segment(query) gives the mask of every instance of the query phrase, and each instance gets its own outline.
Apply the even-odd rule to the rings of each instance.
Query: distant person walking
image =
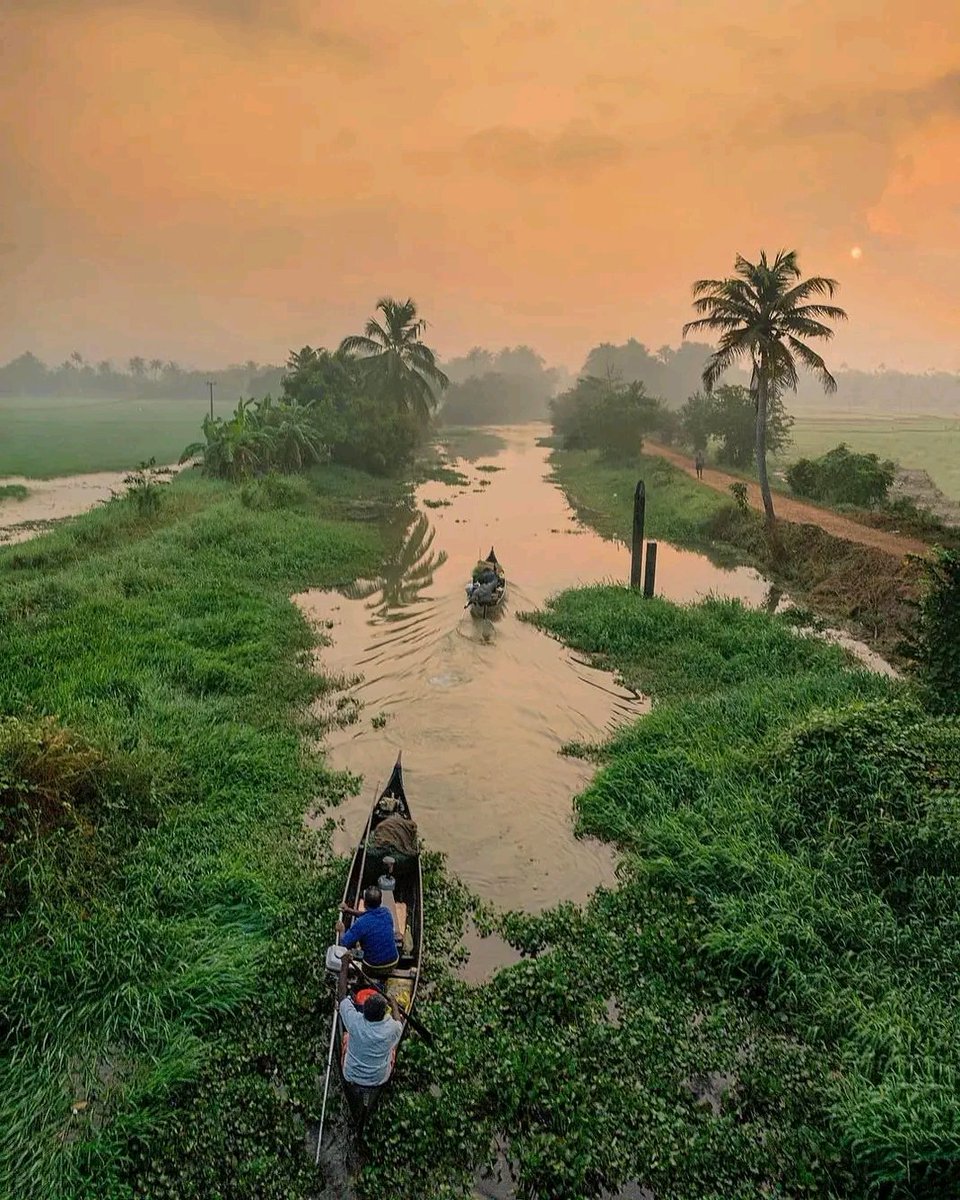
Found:
[[[702,480],[705,460],[703,451],[698,449],[695,456],[695,467],[698,480]]]

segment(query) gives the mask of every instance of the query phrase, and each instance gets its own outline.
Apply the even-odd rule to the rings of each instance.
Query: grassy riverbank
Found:
[[[900,561],[874,548],[838,539],[815,526],[780,522],[783,558],[773,560],[759,513],[739,510],[734,503],[657,457],[641,455],[629,466],[614,466],[603,462],[595,452],[553,450],[550,459],[556,479],[578,516],[602,535],[629,542],[632,534],[633,490],[638,478],[644,477],[647,487],[645,536],[704,551],[723,564],[739,562],[756,567],[799,601],[846,625],[884,655],[896,661],[904,629],[912,621],[920,573],[915,562]]]
[[[903,685],[848,668],[839,649],[796,635],[787,622],[725,601],[682,608],[610,586],[567,592],[535,619],[541,627],[654,695],[654,710],[595,751],[600,771],[577,804],[581,829],[616,843],[623,853],[617,888],[599,891],[581,910],[567,904],[537,916],[507,915],[501,930],[532,957],[479,988],[443,980],[424,1014],[440,1035],[434,1052],[411,1042],[403,1063],[403,1085],[376,1126],[377,1159],[366,1169],[364,1194],[452,1196],[493,1153],[519,1196],[568,1198],[615,1194],[628,1182],[671,1200],[825,1197],[859,1200],[867,1194],[944,1200],[957,1193],[960,1144],[954,1097],[960,1081],[960,1025],[950,996],[960,960],[955,770],[960,751],[957,726],[928,719]]]
[[[62,525],[55,533],[0,553],[0,791],[3,797],[0,998],[5,1052],[0,1072],[0,1194],[36,1197],[304,1196],[316,1178],[301,1155],[305,1113],[314,1107],[318,995],[317,913],[329,914],[341,879],[322,869],[322,840],[303,833],[302,814],[312,803],[335,803],[348,785],[304,752],[306,706],[330,684],[310,669],[314,636],[288,597],[305,586],[332,586],[375,571],[386,549],[379,525],[346,519],[393,504],[401,488],[342,469],[272,488],[241,490],[196,478],[182,478],[166,491],[159,514],[144,518],[131,501],[117,502]]]

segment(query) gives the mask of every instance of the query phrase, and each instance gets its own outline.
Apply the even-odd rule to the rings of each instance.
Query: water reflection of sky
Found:
[[[549,475],[548,450],[535,444],[543,429],[531,426],[479,432],[455,465],[468,478],[464,485],[422,484],[398,550],[376,579],[359,582],[342,592],[309,592],[297,599],[311,619],[334,622],[321,657],[326,673],[363,676],[349,693],[361,706],[358,722],[331,734],[326,742],[333,765],[364,776],[363,794],[343,807],[341,849],[349,849],[363,823],[376,782],[384,779],[401,748],[411,803],[427,844],[446,853],[454,870],[485,898],[507,907],[538,909],[562,899],[583,900],[599,883],[612,881],[613,857],[608,846],[573,838],[570,798],[587,783],[593,768],[558,753],[565,741],[601,741],[617,723],[643,712],[644,702],[517,617],[566,587],[607,580],[625,581],[630,570],[628,549],[581,526]],[[738,598],[749,604],[777,604],[778,596],[758,573],[748,568],[724,569],[699,554],[659,543],[657,593],[679,602],[693,601],[711,593]],[[496,623],[474,619],[464,611],[464,588],[474,564],[493,544],[509,579],[505,612]]]

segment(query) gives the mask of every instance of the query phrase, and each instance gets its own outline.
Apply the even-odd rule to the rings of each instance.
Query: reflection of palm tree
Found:
[[[371,600],[366,606],[382,618],[390,619],[392,611],[404,609],[422,600],[421,592],[432,583],[434,572],[448,559],[445,551],[435,552],[431,549],[436,533],[423,512],[403,518],[409,525],[397,551],[384,565],[380,576],[371,580],[358,580],[342,590],[342,594],[350,599]]]

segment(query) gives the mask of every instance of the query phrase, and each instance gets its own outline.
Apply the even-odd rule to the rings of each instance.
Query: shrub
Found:
[[[254,510],[289,509],[300,507],[306,502],[309,496],[309,488],[306,480],[298,476],[281,475],[271,472],[260,480],[244,484],[241,490],[241,503],[246,507]]]
[[[879,455],[855,453],[842,443],[816,460],[800,459],[787,470],[787,480],[794,493],[810,499],[836,504],[847,504],[868,507],[878,504],[885,499],[895,476],[896,466],[891,460],[880,460]]]
[[[597,449],[607,461],[630,460],[640,453],[644,436],[663,429],[670,436],[676,420],[658,399],[647,394],[642,383],[624,384],[620,381],[588,377],[580,377],[575,386],[552,401],[550,405],[554,432],[562,438],[564,449]]]
[[[736,482],[730,485],[729,489],[734,499],[738,510],[743,513],[748,512],[748,494],[746,484],[740,482]]]
[[[933,707],[947,713],[960,713],[960,551],[937,548],[929,558],[922,560],[923,579],[921,599],[917,605],[918,617],[912,636],[904,648],[913,662],[916,673],[927,688]]]

